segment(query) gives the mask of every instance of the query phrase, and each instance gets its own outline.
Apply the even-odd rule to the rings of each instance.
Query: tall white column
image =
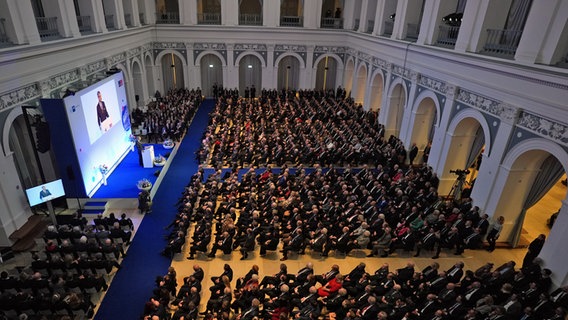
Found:
[[[304,28],[312,29],[319,28],[321,19],[322,4],[322,0],[312,0],[308,1],[304,1],[304,13],[303,11]]]
[[[313,66],[314,61],[313,58],[315,47],[314,45],[308,45],[307,47],[307,51],[306,56],[307,54],[306,63],[306,67],[303,73],[304,73],[303,77],[303,81],[300,81],[301,85],[302,83],[304,84],[300,87],[304,89],[309,89],[314,88],[315,84],[315,82],[312,83],[312,80],[314,72],[314,64]]]
[[[281,4],[280,0],[263,0],[263,6],[262,10],[263,14],[263,26],[276,27],[280,25],[280,18]]]
[[[151,0],[143,0],[141,1],[141,5],[139,8],[139,12],[144,13],[145,24],[155,24],[156,18],[156,10],[155,1]],[[187,0],[182,2],[184,3],[184,4],[188,2],[192,2],[197,0]],[[181,12],[181,6],[180,8],[180,14]]]
[[[189,78],[190,87],[195,88],[199,87],[202,88],[200,67],[195,65],[195,57],[193,47],[193,43],[186,43],[187,66],[187,71]]]
[[[15,44],[36,44],[41,43],[41,41],[34,14],[30,1],[6,0],[5,4],[8,10],[9,14],[6,20],[7,22],[11,22],[12,28],[7,27],[7,31],[11,41]]]
[[[372,35],[376,36],[380,35],[383,29],[382,25],[384,25],[383,19],[384,5],[385,1],[383,0],[377,0],[377,4],[375,12],[375,17]]]
[[[275,73],[274,58],[274,50],[275,46],[270,43],[267,47],[267,58],[266,67],[263,68],[262,73],[262,84],[263,88],[272,89],[276,88],[275,78],[276,79]]]
[[[386,124],[388,114],[388,110],[390,107],[390,90],[392,74],[392,66],[390,63],[387,67],[387,74],[384,80],[385,84],[384,85],[384,91],[382,95],[381,107],[379,111],[378,120],[379,124]]]
[[[539,256],[544,262],[544,267],[550,269],[552,272],[551,278],[555,287],[565,286],[568,282],[568,256],[565,254],[561,254],[560,248],[564,248],[568,240],[568,201],[564,199],[558,216],[543,247]]]
[[[369,5],[369,0],[362,0],[361,9],[359,16],[359,27],[357,31],[360,32],[365,32],[367,27],[367,12]]]
[[[454,13],[457,5],[457,0],[434,0],[432,1],[426,1],[424,5],[424,11],[418,39],[417,44],[431,45],[437,41],[439,30],[439,25],[443,23],[442,18],[450,13]]]
[[[420,18],[420,12],[422,1],[420,0],[399,0],[397,6],[396,15],[393,29],[393,33],[391,38],[396,39],[405,39],[407,32],[407,24],[411,23],[417,25]]]
[[[566,21],[568,21],[568,1],[550,0],[546,6],[532,5],[515,55],[515,60],[521,62],[529,64],[538,63],[549,65],[553,65],[559,62],[566,55],[566,48],[564,45],[568,40],[568,32],[566,29]]]
[[[228,88],[238,88],[239,86],[239,67],[234,64],[234,44],[227,44],[227,82],[225,83],[225,87]]]
[[[500,139],[494,139],[490,150],[486,150],[484,153],[477,177],[476,181],[484,181],[486,184],[482,186],[475,186],[472,191],[471,198],[474,199],[474,204],[482,208],[488,207],[492,201],[499,203],[498,199],[492,199],[496,194],[492,184],[487,186],[487,182],[495,182],[497,175],[497,170],[494,168],[499,168],[503,158],[505,157],[505,151],[507,150],[507,146],[514,132],[518,116],[519,110],[509,105],[507,108],[514,111],[510,113],[511,117],[501,117],[499,128],[496,135]],[[485,137],[485,141],[489,141],[489,137]],[[493,125],[491,122],[489,125]]]
[[[352,30],[354,25],[355,7],[356,1],[354,0],[350,0],[352,1],[345,1],[344,4],[343,18],[344,20],[344,26],[343,26],[345,30]]]
[[[401,127],[399,135],[399,139],[401,139],[406,147],[409,147],[412,143],[411,139],[412,139],[413,124],[412,121],[413,120],[412,113],[412,107],[414,106],[417,88],[417,82],[420,75],[413,71],[410,75],[411,79],[411,83],[407,100],[404,107],[403,118],[401,123]]]
[[[92,26],[94,32],[103,33],[109,32],[108,31],[105,21],[105,13],[103,9],[103,6],[101,1],[93,0],[91,0],[91,4],[93,9],[93,14],[91,18],[91,22]]]
[[[180,19],[180,24],[185,25],[196,25],[197,23],[197,0],[187,0],[183,1],[179,1]]]
[[[238,25],[239,5],[239,0],[225,0],[221,2],[221,24],[227,26],[234,26]]]
[[[449,112],[452,108],[454,104],[456,95],[458,91],[458,87],[449,85],[447,91],[446,96],[441,114],[441,118],[438,127],[436,127],[431,143],[431,150],[428,159],[428,164],[432,167],[434,172],[442,173],[443,165],[446,160],[440,157],[446,157],[448,153],[442,153],[442,149],[445,143],[447,129],[451,120],[451,112]]]
[[[512,0],[480,0],[478,1],[467,1],[460,29],[454,50],[461,52],[479,52],[483,47],[487,39],[487,29],[501,29],[504,27],[507,14]]]
[[[81,35],[79,29],[75,11],[73,0],[59,0],[58,3],[60,11],[61,20],[60,29],[59,29],[62,36],[66,38],[69,37],[80,37]]]
[[[116,28],[122,30],[127,29],[127,27],[125,21],[125,17],[123,3],[122,1],[117,1],[116,4],[115,18]]]
[[[130,20],[131,26],[135,27],[140,26],[139,12],[137,0],[125,0],[123,3],[123,10],[125,18],[125,25],[126,23],[126,15],[130,15]]]

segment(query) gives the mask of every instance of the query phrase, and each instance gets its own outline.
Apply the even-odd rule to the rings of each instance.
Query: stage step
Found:
[[[85,209],[81,211],[83,212],[81,213],[86,214],[104,214],[105,210],[106,209]]]
[[[102,214],[106,211],[107,201],[89,201],[84,204],[84,206],[82,212],[84,214]]]
[[[89,209],[106,209],[107,201],[89,201],[84,204],[84,208]]]

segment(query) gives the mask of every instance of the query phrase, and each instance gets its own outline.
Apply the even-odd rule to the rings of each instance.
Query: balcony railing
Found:
[[[8,38],[5,25],[5,20],[4,18],[0,18],[0,45],[3,45],[10,44],[9,38]]]
[[[374,25],[375,21],[373,20],[368,20],[367,23],[366,33],[371,34],[372,34],[374,29]]]
[[[354,22],[353,29],[351,30],[356,31],[359,29],[360,23],[360,19],[355,19]]]
[[[179,24],[179,13],[177,12],[165,12],[163,13],[157,13],[156,16],[156,24]]]
[[[219,13],[199,13],[198,16],[198,24],[207,25],[221,25],[221,14]]]
[[[115,30],[114,15],[112,14],[105,14],[105,24],[107,29],[110,30]]]
[[[321,28],[338,29],[343,29],[343,19],[341,18],[331,18],[327,17],[329,18],[322,18],[321,23]]]
[[[92,30],[91,25],[91,17],[89,16],[77,16],[77,21],[80,33],[90,32]]]
[[[132,16],[131,14],[125,14],[124,19],[125,17],[125,23],[127,27],[133,27]]]
[[[383,36],[390,37],[392,34],[393,33],[394,21],[385,21],[384,24],[384,29]]]
[[[517,48],[522,34],[522,30],[506,30],[488,29],[487,31],[488,35],[487,40],[484,46],[484,52],[488,54],[508,58],[513,58],[515,54]]]
[[[456,26],[440,25],[439,27],[439,31],[438,38],[436,44],[438,46],[448,48],[454,48],[459,32],[460,27]]]
[[[420,26],[417,24],[413,24],[409,23],[407,24],[407,28],[406,39],[409,40],[416,41],[418,38],[420,30]]]
[[[303,17],[299,16],[281,16],[280,22],[280,26],[293,27],[303,27]]]
[[[145,17],[144,13],[139,13],[139,20],[141,25],[145,25],[146,24]]]
[[[47,40],[60,37],[57,25],[57,17],[36,17],[36,22],[38,29],[39,35],[42,40]]]
[[[239,14],[239,25],[262,25],[263,21],[262,16],[261,14]]]

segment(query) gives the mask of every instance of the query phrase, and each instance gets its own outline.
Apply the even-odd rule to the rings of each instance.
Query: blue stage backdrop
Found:
[[[67,117],[64,103],[62,99],[41,99],[40,103],[46,120],[50,128],[50,133],[51,141],[54,142],[51,146],[56,160],[67,197],[72,198],[86,198],[87,196],[82,181],[78,181],[81,177],[81,171],[77,157],[74,150],[74,143],[72,138],[71,131]]]

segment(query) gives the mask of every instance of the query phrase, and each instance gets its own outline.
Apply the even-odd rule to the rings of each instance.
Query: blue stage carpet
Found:
[[[154,184],[157,179],[157,175],[154,175],[155,172],[161,170],[161,167],[145,168],[139,165],[138,154],[136,150],[132,152],[129,152],[118,166],[107,179],[107,186],[102,185],[93,196],[92,198],[100,199],[117,198],[137,198],[139,191],[136,186],[137,182],[145,178]],[[171,150],[167,150],[160,144],[153,144],[155,156],[161,155],[164,156],[172,151]]]
[[[214,105],[214,100],[206,100],[201,105],[193,120],[185,137],[181,143],[167,173],[161,183],[153,200],[153,212],[144,218],[128,251],[128,255],[122,262],[122,270],[116,274],[111,285],[102,302],[95,318],[99,320],[124,319],[141,319],[145,302],[149,300],[155,287],[155,276],[166,274],[168,268],[171,264],[171,260],[160,255],[166,244],[163,228],[172,222],[176,214],[175,204],[192,175],[197,171],[198,165],[195,158],[195,152],[199,147],[202,135],[208,123],[208,115]]]

